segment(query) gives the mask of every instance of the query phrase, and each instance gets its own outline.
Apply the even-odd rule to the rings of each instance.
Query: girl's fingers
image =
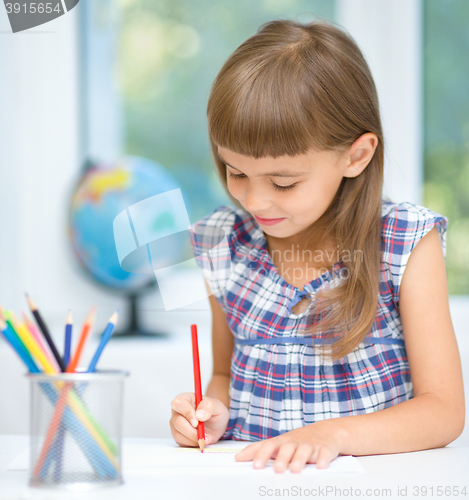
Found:
[[[178,445],[183,446],[189,446],[193,447],[197,446],[197,441],[192,440],[177,430],[174,425],[173,420],[172,418],[170,421],[171,434]]]
[[[209,419],[214,415],[217,415],[214,411],[214,402],[217,401],[210,398],[203,398],[199,404],[196,410],[195,414],[195,418],[199,421],[204,422]]]
[[[274,462],[273,467],[276,472],[284,472],[287,468],[289,463],[297,448],[297,444],[292,442],[288,442],[282,445],[281,445],[278,451]]]
[[[248,445],[242,450],[236,454],[235,455],[235,460],[239,462],[249,461],[253,460],[254,457],[257,451],[262,445],[265,442],[261,441],[260,441],[255,443]]]
[[[174,412],[172,417],[171,422],[175,430],[186,437],[188,439],[197,444],[197,431],[187,420],[184,416],[176,412]]]
[[[314,448],[311,444],[306,443],[302,443],[297,446],[295,453],[291,459],[290,467],[290,471],[296,473],[301,472],[307,462],[313,460],[316,454]]]
[[[284,472],[289,467],[291,472],[296,473],[301,472],[307,463],[316,463],[318,468],[326,468],[329,464],[337,455],[332,449],[327,446],[319,446],[308,443],[286,442],[280,445],[277,439],[271,439],[251,444],[235,455],[235,460],[239,462],[248,461],[253,461],[253,467],[257,469],[263,469],[270,458],[275,458],[273,467],[276,472]]]
[[[322,468],[327,468],[330,462],[335,458],[336,458],[337,454],[333,453],[332,450],[327,447],[322,447],[319,452],[317,457],[316,464],[317,468],[324,469]]]
[[[264,468],[267,462],[273,455],[280,443],[271,440],[263,441],[263,444],[258,450],[254,457],[253,462],[253,467],[256,469],[260,469]]]
[[[203,398],[199,405],[197,409],[197,415],[199,415],[199,412],[204,412],[204,416],[200,415],[200,420],[203,421],[207,420],[213,416],[217,416],[223,413],[228,411],[225,405],[221,401],[217,399],[213,399],[209,397],[203,397]]]
[[[194,409],[195,407],[195,394],[193,393],[182,393],[172,400],[171,405],[171,406],[189,403]]]
[[[189,392],[181,395],[174,399],[171,403],[171,407],[173,411],[183,416],[186,420],[190,422],[194,428],[197,427],[198,422],[195,416],[195,398],[194,394],[192,399]]]

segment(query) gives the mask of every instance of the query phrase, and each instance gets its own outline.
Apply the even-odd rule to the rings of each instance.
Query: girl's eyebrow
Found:
[[[300,172],[292,173],[291,171],[287,170],[280,170],[272,172],[269,173],[261,174],[261,176],[265,176],[286,177],[298,177],[303,175],[308,172]],[[219,160],[227,166],[234,169],[239,171],[240,170],[235,167],[231,165],[229,165],[217,152],[217,156]]]

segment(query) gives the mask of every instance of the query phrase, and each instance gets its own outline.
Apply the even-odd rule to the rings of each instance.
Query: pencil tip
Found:
[[[109,321],[109,323],[116,325],[118,318],[118,310],[116,310],[112,315]]]
[[[28,305],[32,312],[33,311],[37,309],[34,303],[28,293],[25,293]]]
[[[96,306],[92,305],[94,306],[91,306],[90,310],[86,319],[86,322],[91,324],[92,323],[95,321],[96,313]]]
[[[15,328],[18,324],[19,323],[16,317],[16,316],[13,311],[9,311],[9,319]]]
[[[205,445],[205,440],[203,439],[199,439],[198,441],[199,447],[201,451],[201,453],[203,453]]]
[[[68,312],[66,322],[68,324],[72,324],[73,321],[72,314],[71,308]]]

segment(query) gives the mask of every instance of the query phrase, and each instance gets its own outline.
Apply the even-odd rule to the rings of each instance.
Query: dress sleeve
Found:
[[[232,261],[232,251],[233,227],[236,215],[233,209],[228,206],[221,206],[216,209],[196,223],[192,225],[191,237],[190,239],[193,253],[198,266],[202,271],[204,277],[210,287],[212,293],[226,312],[224,291],[231,273]]]
[[[382,232],[383,250],[382,258],[391,275],[393,299],[394,305],[399,306],[399,292],[402,279],[408,260],[412,251],[417,244],[433,227],[437,227],[442,247],[444,257],[446,258],[446,235],[448,218],[425,207],[406,202],[396,205],[383,220]]]

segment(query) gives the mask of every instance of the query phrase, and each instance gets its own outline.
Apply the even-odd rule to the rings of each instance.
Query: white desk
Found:
[[[136,471],[125,473],[125,447],[137,443],[148,443],[167,442],[167,440],[135,439],[125,439],[123,451],[123,473],[125,485],[82,493],[70,493],[59,490],[28,488],[28,471],[5,471],[8,466],[29,444],[27,436],[9,435],[0,435],[0,500],[40,500],[82,500],[130,499],[135,500],[212,499],[243,500],[263,498],[310,498],[314,497],[331,498],[384,498],[388,499],[454,497],[453,488],[458,488],[460,499],[469,498],[469,447],[450,447],[411,453],[362,457],[357,457],[366,472],[361,474],[318,474],[314,476],[288,473],[282,474],[266,473],[238,476],[231,474],[198,477],[195,472],[182,474],[166,469],[150,474]],[[460,493],[466,487],[466,495]],[[427,487],[425,496],[422,487]]]

